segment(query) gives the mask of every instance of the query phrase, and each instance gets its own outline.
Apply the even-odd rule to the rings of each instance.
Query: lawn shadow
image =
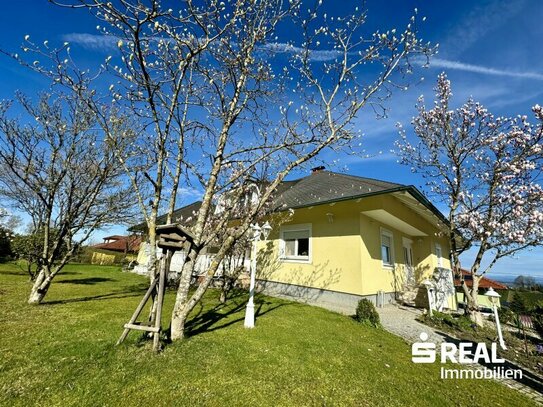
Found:
[[[75,298],[71,298],[59,300],[48,301],[44,301],[41,305],[53,305],[73,303],[103,300],[123,298],[141,296],[144,291],[146,290],[147,286],[143,284],[129,286],[123,290],[111,292],[111,293]]]
[[[13,275],[29,277],[29,275],[27,272],[14,270],[0,270],[0,274],[3,275]]]
[[[199,304],[200,307],[195,316],[188,321],[186,327],[187,336],[190,337],[206,332],[210,332],[225,328],[234,324],[244,322],[245,314],[244,310],[247,302],[238,297],[247,297],[241,293],[232,296],[225,304],[220,304],[206,311],[204,306]],[[286,302],[277,303],[276,301],[269,301],[257,295],[255,298],[255,319],[290,303]],[[237,318],[230,318],[237,313],[241,316]]]
[[[29,276],[28,272],[25,270],[10,270],[0,269],[0,275],[15,275],[27,277]],[[79,275],[83,273],[77,272],[68,271],[64,272],[64,271],[59,274],[64,275]]]
[[[97,277],[87,277],[89,278],[71,279],[58,280],[57,283],[63,284],[67,283],[71,284],[92,285],[99,283],[105,282],[118,281],[116,280],[111,278]]]
[[[21,270],[13,269],[9,269],[7,270],[0,270],[0,274],[8,276],[14,276],[29,277],[28,272],[25,270],[19,269]],[[62,273],[63,276],[68,275],[76,275],[81,274],[83,273],[78,273],[74,271],[67,271]]]

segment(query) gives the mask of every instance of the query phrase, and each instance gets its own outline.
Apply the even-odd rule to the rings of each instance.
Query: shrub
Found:
[[[361,299],[358,304],[356,311],[355,319],[359,322],[375,327],[380,326],[380,320],[379,315],[376,310],[374,304],[370,300],[366,299]]]
[[[509,307],[514,313],[518,314],[522,314],[526,313],[527,307],[525,298],[517,292],[515,292],[513,296],[512,300],[509,305]]]
[[[12,232],[8,229],[0,225],[0,261],[6,260],[11,257],[12,253],[11,240],[12,236]]]
[[[502,306],[503,307],[498,308],[498,312],[499,318],[501,323],[506,324],[507,324],[513,321],[515,314],[512,310],[506,307]]]
[[[463,332],[470,331],[477,328],[476,327],[468,316],[455,316],[442,312],[434,311],[432,316],[427,315],[420,321],[425,322],[431,322],[429,324],[446,330],[450,329],[459,331]]]

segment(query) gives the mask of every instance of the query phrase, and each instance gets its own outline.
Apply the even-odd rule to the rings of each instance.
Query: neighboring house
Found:
[[[267,241],[259,243],[257,278],[261,289],[268,294],[283,296],[319,305],[342,312],[352,313],[361,298],[368,298],[378,305],[398,301],[414,305],[428,306],[427,290],[420,283],[430,278],[437,294],[435,300],[438,309],[457,307],[452,274],[450,268],[448,236],[449,230],[447,219],[415,187],[326,171],[320,166],[310,175],[301,179],[283,182],[277,191],[269,218],[273,229]],[[198,202],[176,211],[173,218],[187,219],[199,206]],[[175,271],[182,266],[183,254],[179,253],[177,262],[171,262]],[[212,255],[206,254],[201,259],[203,267]],[[146,254],[139,264],[145,264]]]
[[[503,296],[509,288],[505,285],[486,277],[482,277],[479,282],[478,303],[481,307],[491,309],[492,305],[486,295],[486,291],[490,288],[492,288]],[[457,293],[456,295],[458,303],[463,306],[467,303],[463,289],[461,280],[459,276],[455,276],[455,285]],[[469,271],[462,269],[462,278],[470,289],[473,285],[472,277]],[[497,307],[501,307],[501,298],[499,298]],[[503,299],[507,300],[507,294]]]
[[[193,222],[198,211],[202,203],[201,201],[197,201],[190,204],[177,209],[172,213],[172,221],[175,223],[180,223],[184,225],[189,225]],[[133,233],[144,234],[144,236],[147,232],[147,224],[143,222],[136,225],[130,227],[128,230]],[[162,225],[166,223],[167,215],[161,215],[157,217],[156,222],[157,225]]]
[[[178,223],[189,228],[194,221],[197,213],[202,203],[200,200],[175,210],[172,215],[172,223]],[[145,275],[148,273],[150,253],[151,248],[148,243],[144,242],[141,246],[137,258],[137,264],[133,270],[135,273]],[[182,270],[186,255],[183,251],[176,251],[172,257],[170,264],[170,271],[173,274],[178,273]],[[195,274],[203,274],[207,269],[213,256],[211,253],[204,253],[198,257],[195,269]],[[146,223],[140,223],[129,228],[129,232],[147,235],[147,227]],[[165,224],[167,219],[166,215],[157,216],[156,224],[161,225]],[[157,250],[157,256],[160,257],[162,252],[161,250]],[[172,275],[171,278],[175,277]]]
[[[92,252],[91,263],[94,264],[112,264],[119,263],[124,260],[128,260],[131,261],[136,259],[136,255],[139,251],[142,240],[140,236],[132,234],[128,236],[116,235],[108,236],[103,238],[103,243],[97,244],[90,247]]]
[[[94,245],[92,247],[100,249],[107,250],[124,253],[137,253],[139,249],[141,242],[141,237],[136,235],[125,236],[119,235],[111,235],[103,238],[104,242],[100,244]]]

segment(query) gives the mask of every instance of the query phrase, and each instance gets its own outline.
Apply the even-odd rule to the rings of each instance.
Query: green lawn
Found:
[[[303,405],[350,406],[370,405],[391,406],[519,406],[532,404],[518,393],[497,383],[481,380],[440,381],[438,365],[415,365],[411,362],[410,347],[401,339],[383,331],[359,325],[350,318],[321,309],[266,297],[258,297],[259,313],[254,331],[242,328],[246,295],[234,297],[224,309],[216,305],[217,292],[211,291],[193,318],[191,337],[183,342],[168,345],[162,353],[155,355],[138,333],[131,333],[124,345],[114,347],[123,323],[127,321],[144,292],[146,281],[143,277],[121,272],[115,267],[69,265],[64,274],[57,277],[43,305],[35,307],[26,305],[29,284],[26,276],[13,265],[0,265],[0,403],[4,405],[80,406],[123,405],[299,406]],[[172,308],[173,293],[167,293],[166,317]]]

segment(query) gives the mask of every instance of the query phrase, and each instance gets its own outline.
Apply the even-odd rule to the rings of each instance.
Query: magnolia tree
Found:
[[[168,221],[177,221],[172,215],[181,187],[193,186],[202,192],[202,204],[192,219],[191,231],[195,238],[181,275],[172,317],[171,335],[174,340],[183,337],[186,318],[205,291],[225,258],[236,244],[246,238],[250,225],[272,209],[269,204],[275,191],[288,173],[314,159],[326,149],[355,149],[362,130],[354,120],[363,108],[380,106],[395,88],[403,89],[408,85],[404,75],[412,71],[411,58],[427,58],[435,50],[418,39],[415,15],[404,28],[372,33],[365,29],[366,10],[353,9],[351,14],[331,17],[323,9],[322,1],[309,10],[298,0],[285,1],[277,0],[222,2],[213,0],[185,1],[175,10],[165,7],[159,0],[106,2],[95,0],[75,0],[66,7],[89,9],[99,21],[100,35],[117,49],[105,58],[96,76],[77,69],[68,44],[52,50],[47,43],[40,47],[27,38],[23,50],[38,55],[37,63],[27,63],[25,57],[14,56],[22,63],[50,77],[59,85],[80,93],[82,101],[100,117],[97,122],[108,138],[112,121],[100,115],[112,105],[123,115],[134,118],[134,131],[117,150],[116,156],[132,184],[149,229],[149,241],[154,248],[156,220],[159,209],[166,209]],[[191,276],[197,257],[211,245],[217,250],[204,279],[195,292],[188,294]],[[107,100],[100,89],[109,89]]]
[[[40,248],[34,259],[38,267],[28,302],[34,304],[41,303],[54,278],[63,268],[81,244],[86,241],[94,230],[108,224],[117,224],[130,215],[128,208],[132,206],[130,190],[125,188],[120,177],[121,172],[112,150],[93,127],[96,122],[94,113],[73,94],[45,94],[35,103],[19,94],[18,103],[27,116],[17,118],[9,114],[11,102],[0,102],[0,194],[13,207],[29,216],[32,221],[31,232],[34,236],[33,244]]]
[[[446,203],[449,211],[451,258],[454,271],[461,278],[459,255],[470,249],[475,249],[475,255],[468,269],[474,283],[470,289],[464,281],[462,285],[468,302],[467,311],[480,323],[477,299],[480,278],[501,259],[543,243],[543,189],[541,185],[541,173],[543,162],[543,109],[537,105],[532,108],[536,124],[529,123],[527,115],[513,118],[495,117],[480,104],[470,99],[458,109],[451,109],[451,84],[444,73],[438,77],[434,107],[427,109],[421,96],[418,106],[418,116],[412,121],[415,140],[411,141],[401,129],[402,140],[397,143],[402,163],[412,165],[412,171],[420,173],[426,179],[432,194]]]

